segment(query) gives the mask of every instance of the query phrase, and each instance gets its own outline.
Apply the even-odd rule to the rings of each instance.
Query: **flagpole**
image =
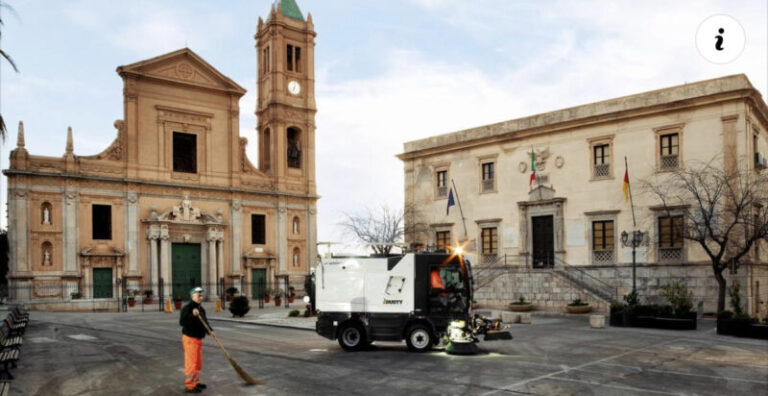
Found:
[[[635,212],[633,202],[631,190],[631,183],[628,182],[627,186],[628,188],[629,195],[632,212],[633,222],[633,228],[637,227],[636,226]],[[627,158],[625,155],[625,170],[628,175],[628,167]]]
[[[455,183],[453,179],[451,179],[451,184],[452,182],[453,189],[456,193],[456,197],[457,203],[459,207],[462,220],[462,222],[464,230],[464,236],[466,239],[467,235],[467,230],[466,226],[465,219],[460,201],[457,189],[456,188]]]

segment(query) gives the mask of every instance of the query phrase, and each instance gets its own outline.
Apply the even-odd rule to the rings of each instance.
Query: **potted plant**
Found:
[[[287,295],[288,301],[289,303],[293,303],[295,298],[295,290],[294,286],[290,286],[289,288],[288,297]]]
[[[271,290],[267,289],[265,289],[263,297],[264,297],[264,301],[265,303],[269,303],[271,298]]]
[[[229,311],[232,313],[233,317],[243,317],[250,310],[248,298],[244,296],[236,296],[238,297],[233,297],[229,305]]]
[[[274,291],[274,298],[275,306],[278,307],[281,305],[282,293],[282,291],[278,289]]]
[[[512,311],[517,312],[521,312],[528,311],[532,310],[533,305],[525,300],[524,296],[521,295],[518,300],[510,303],[508,308]]]
[[[152,302],[153,291],[150,289],[148,289],[143,292],[144,297],[143,300],[143,304],[151,304]]]
[[[70,293],[71,299],[80,299],[82,298],[82,294],[78,291],[74,292],[72,292]]]
[[[178,310],[182,308],[182,297],[179,295],[174,295],[173,298],[173,300],[175,308],[176,309]]]
[[[591,311],[591,307],[588,303],[583,301],[577,298],[570,303],[565,307],[568,313],[580,314],[587,313]]]
[[[138,294],[138,290],[134,289],[128,289],[127,292],[128,297],[127,298],[127,303],[129,307],[134,307],[136,304],[136,295]]]
[[[295,309],[293,310],[291,310],[288,315],[290,317],[298,317],[300,315],[300,311]]]
[[[238,289],[234,287],[228,287],[230,288],[226,289],[226,297],[227,301],[231,301],[233,300],[234,296],[238,291]]]

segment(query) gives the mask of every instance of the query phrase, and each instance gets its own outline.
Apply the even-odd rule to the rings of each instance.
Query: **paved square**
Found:
[[[648,395],[652,394],[703,395],[765,394],[768,389],[768,341],[716,336],[713,321],[701,321],[697,331],[674,331],[622,328],[590,329],[587,317],[534,317],[532,325],[512,325],[513,341],[480,342],[480,347],[489,353],[475,356],[452,356],[439,351],[422,354],[409,353],[403,343],[379,343],[367,352],[345,353],[336,343],[322,338],[311,331],[219,321],[213,321],[214,330],[237,362],[252,376],[267,381],[265,386],[245,387],[211,339],[205,340],[202,380],[209,385],[206,395],[258,394],[276,395],[401,394],[501,395],[506,394],[577,395]],[[13,386],[14,394],[36,395],[107,394],[183,394],[183,360],[177,314],[149,313],[58,313],[32,312]]]

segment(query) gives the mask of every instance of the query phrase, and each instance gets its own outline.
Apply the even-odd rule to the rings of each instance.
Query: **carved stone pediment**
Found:
[[[540,185],[532,189],[529,193],[529,201],[536,201],[549,200],[554,198],[555,190],[546,186]]]
[[[109,246],[98,244],[94,246],[89,246],[81,250],[80,254],[81,256],[100,257],[120,257],[125,256],[125,252],[117,248]]]
[[[223,225],[224,223],[222,218],[203,211],[198,208],[193,206],[192,202],[186,194],[179,205],[175,205],[170,209],[158,215],[156,209],[153,207],[149,218],[144,220],[146,222],[157,222],[179,224],[204,225],[213,224]]]
[[[212,88],[237,93],[242,96],[246,90],[214,68],[198,55],[188,48],[182,49],[163,55],[143,61],[128,65],[119,67],[117,72],[124,76],[128,75],[132,76],[152,77],[163,80],[168,80],[188,85]]]

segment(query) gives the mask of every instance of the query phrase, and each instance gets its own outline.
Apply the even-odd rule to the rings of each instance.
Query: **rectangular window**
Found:
[[[610,144],[598,144],[593,146],[593,169],[594,171],[593,178],[606,178],[611,176],[610,167]]]
[[[286,58],[286,65],[287,71],[293,71],[293,46],[291,45],[287,45]]]
[[[482,252],[483,255],[497,255],[498,239],[497,227],[489,227],[487,228],[482,228],[481,232]]]
[[[658,218],[659,247],[663,249],[681,249],[683,246],[683,216],[668,216]]]
[[[660,144],[660,167],[662,170],[679,169],[679,133],[673,133],[659,136]]]
[[[197,135],[179,132],[173,132],[173,172],[197,173],[197,147],[196,136]]]
[[[437,249],[446,249],[450,248],[451,244],[450,237],[450,231],[439,231],[437,232],[436,233],[436,245]]]
[[[494,165],[493,161],[488,163],[482,163],[482,191],[494,191],[494,180],[495,176],[494,171]]]
[[[257,214],[252,214],[251,218],[252,244],[266,244],[265,219],[265,215]]]
[[[612,251],[614,248],[614,222],[610,220],[606,221],[595,221],[592,223],[593,233],[593,251]]]
[[[443,170],[441,171],[437,171],[437,193],[438,197],[448,197],[447,180],[447,171]]]
[[[264,73],[270,72],[269,71],[270,62],[269,57],[269,46],[266,46],[263,51],[263,65],[262,69]]]
[[[111,227],[111,205],[104,205],[92,204],[92,239],[97,240],[112,240]]]

